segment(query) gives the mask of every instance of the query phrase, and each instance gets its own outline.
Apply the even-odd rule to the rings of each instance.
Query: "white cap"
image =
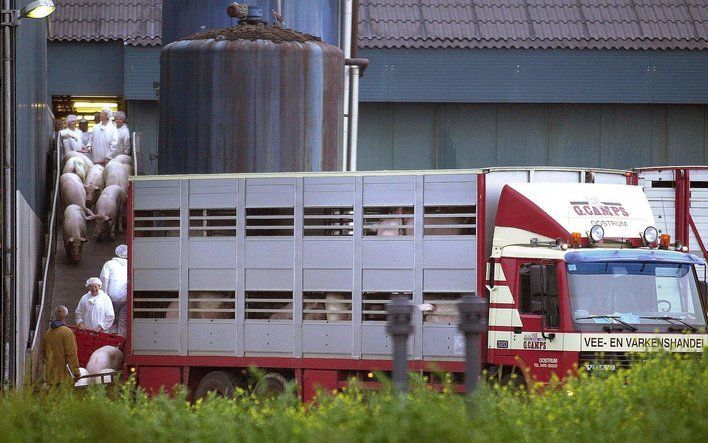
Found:
[[[126,120],[126,114],[122,111],[116,111],[114,115],[114,117],[121,117],[124,119],[122,120]]]
[[[115,252],[116,256],[123,259],[127,258],[128,250],[126,245],[120,245],[116,247]]]
[[[90,285],[95,284],[99,286],[100,287],[102,287],[102,283],[100,279],[96,277],[91,277],[86,281],[86,285],[87,287]]]
[[[78,119],[76,115],[71,114],[66,117],[66,121],[68,125],[70,123],[72,122],[76,122]]]
[[[109,119],[111,118],[112,114],[112,110],[110,108],[106,107],[102,109],[101,113],[105,113]]]

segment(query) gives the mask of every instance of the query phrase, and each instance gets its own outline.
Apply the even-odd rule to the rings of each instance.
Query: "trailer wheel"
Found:
[[[206,398],[209,392],[214,392],[216,395],[229,398],[233,396],[235,387],[239,385],[238,381],[234,375],[226,371],[213,371],[204,376],[199,383],[194,393],[194,399],[202,399]]]
[[[253,390],[254,394],[260,397],[268,398],[276,396],[284,393],[286,389],[287,381],[285,377],[278,373],[271,372],[264,375],[256,384]]]

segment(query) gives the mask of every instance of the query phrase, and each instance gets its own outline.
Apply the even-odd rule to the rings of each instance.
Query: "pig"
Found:
[[[104,171],[104,167],[100,165],[94,165],[88,172],[86,177],[84,186],[86,191],[86,206],[89,208],[93,208],[99,196],[101,191],[105,186]]]
[[[64,248],[69,259],[75,263],[81,261],[82,247],[83,243],[87,241],[86,236],[86,217],[81,207],[75,204],[71,204],[65,209],[62,227]]]
[[[121,163],[129,176],[133,174],[133,165],[132,158],[129,156],[124,154],[120,154],[110,161],[109,163]]]
[[[273,306],[273,304],[268,304],[268,308],[277,309],[286,309],[291,311],[289,312],[276,312],[268,317],[269,320],[292,320],[292,314],[293,304],[291,302],[280,306]],[[320,313],[303,313],[303,320],[327,320],[326,314]],[[304,304],[304,310],[324,310],[324,304],[309,302]]]
[[[103,370],[110,370],[117,371],[122,369],[124,357],[122,351],[116,347],[107,345],[100,348],[93,352],[89,359],[86,368],[90,374],[98,374],[104,372]]]
[[[104,172],[105,186],[108,187],[112,185],[117,185],[121,187],[126,194],[128,191],[128,175],[126,171],[123,167],[122,163],[110,161],[105,167]]]
[[[124,164],[131,165],[132,167],[133,162],[131,156],[123,154],[119,154],[109,162],[116,162]]]
[[[121,220],[126,199],[126,194],[120,186],[116,185],[110,185],[104,189],[95,205],[95,214],[88,217],[89,220],[95,220],[94,238],[99,241],[107,237],[111,240],[115,240],[115,227],[117,222],[119,231],[122,232]]]
[[[456,225],[470,224],[471,222],[462,217],[425,217],[424,222],[425,226],[434,225],[439,226],[435,228],[426,228],[423,234],[427,236],[432,235],[462,235],[465,233],[465,229],[460,227],[453,227]],[[449,225],[452,227],[444,227],[444,225]]]
[[[228,309],[232,312],[213,312],[205,311],[189,312],[189,319],[235,319],[234,302],[222,301],[213,301],[213,299],[225,299],[229,296],[220,293],[196,291],[190,291],[189,296],[189,308],[194,309],[207,310]]]
[[[59,187],[62,205],[61,210],[62,216],[69,205],[74,204],[78,206],[89,216],[94,214],[86,206],[86,192],[82,181],[79,176],[73,173],[66,173],[61,175]]]
[[[77,157],[73,157],[68,159],[62,170],[62,174],[69,173],[75,173],[82,181],[84,181],[89,170],[89,165],[81,158]]]
[[[60,163],[60,169],[63,169],[65,165],[70,158],[78,158],[82,160],[87,166],[87,170],[91,168],[94,164],[85,154],[75,151],[71,151],[63,156]]]
[[[459,317],[458,308],[456,303],[438,303],[431,305],[433,309],[428,309],[424,314],[424,322],[431,323],[456,325],[459,321]]]
[[[179,302],[177,301],[173,301],[168,304],[166,308],[167,310],[165,313],[165,319],[179,319]]]
[[[351,302],[348,296],[340,293],[327,293],[325,297],[326,315],[327,322],[344,321],[351,321],[351,313],[341,311],[351,311]]]

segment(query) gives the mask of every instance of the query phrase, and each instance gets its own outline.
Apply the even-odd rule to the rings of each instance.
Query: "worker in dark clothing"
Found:
[[[54,319],[51,323],[42,340],[40,353],[42,361],[45,366],[45,378],[48,384],[53,384],[72,383],[80,376],[77,352],[77,343],[76,338],[72,330],[65,325],[65,321],[68,315],[68,309],[64,306],[58,306],[54,311]]]

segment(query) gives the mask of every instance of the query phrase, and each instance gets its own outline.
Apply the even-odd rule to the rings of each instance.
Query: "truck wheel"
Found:
[[[269,398],[279,395],[285,392],[287,381],[285,377],[278,373],[271,372],[264,375],[256,384],[253,390],[254,394],[260,397]]]
[[[506,373],[502,376],[500,384],[503,386],[507,386],[514,392],[527,392],[528,390],[525,380],[522,374],[515,371]]]
[[[234,388],[239,385],[238,380],[230,373],[226,371],[213,371],[204,376],[199,383],[194,393],[194,399],[202,399],[206,398],[209,392],[214,392],[216,395],[229,398],[233,396]]]

